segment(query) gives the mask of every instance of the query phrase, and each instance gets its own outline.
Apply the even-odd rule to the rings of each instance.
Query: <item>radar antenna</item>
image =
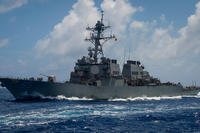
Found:
[[[90,41],[94,46],[95,47],[91,48],[88,49],[90,58],[92,58],[94,63],[97,64],[98,62],[98,56],[104,57],[102,46],[104,43],[111,39],[113,39],[117,40],[115,36],[115,35],[104,36],[103,33],[103,32],[109,28],[111,28],[111,26],[105,26],[103,22],[104,14],[103,10],[102,12],[101,10],[101,21],[97,21],[97,22],[94,27],[89,27],[89,26],[85,29],[91,31],[90,34],[89,38],[84,39],[87,41]]]

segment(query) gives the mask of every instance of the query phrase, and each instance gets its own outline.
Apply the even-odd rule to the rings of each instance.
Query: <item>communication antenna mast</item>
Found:
[[[128,60],[130,60],[130,46],[129,49],[129,55]]]
[[[102,9],[101,14],[101,22],[103,25],[103,20],[104,12]]]
[[[123,66],[125,64],[125,60],[126,56],[125,54],[126,52],[124,47],[124,53],[123,62]]]
[[[104,13],[105,12],[101,11],[101,20],[96,23],[94,27],[89,27],[89,26],[85,29],[91,31],[90,34],[89,38],[85,38],[86,41],[90,41],[94,46],[94,47],[89,49],[88,52],[89,50],[90,57],[96,65],[98,62],[98,56],[104,57],[102,46],[102,44],[103,44],[108,41],[108,40],[113,39],[117,40],[115,36],[115,35],[105,36],[103,34],[104,31],[112,27],[110,26],[105,26],[103,22],[104,17]]]

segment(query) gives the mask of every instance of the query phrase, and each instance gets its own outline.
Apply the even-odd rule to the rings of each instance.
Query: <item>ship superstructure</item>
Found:
[[[84,39],[90,42],[93,44],[93,47],[89,47],[88,50],[88,56],[84,56],[80,59],[78,59],[74,68],[74,69],[73,73],[72,71],[70,77],[70,82],[73,83],[83,84],[94,85],[98,86],[107,84],[108,83],[104,81],[106,80],[115,79],[119,80],[123,80],[121,74],[119,65],[117,62],[117,60],[104,57],[103,48],[102,44],[103,44],[109,40],[113,39],[116,40],[116,39],[115,35],[106,36],[105,37],[103,33],[108,29],[112,27],[110,26],[105,26],[103,22],[103,17],[104,15],[102,10],[101,15],[101,20],[97,22],[95,26],[93,27],[88,27],[85,29],[91,31],[89,38]]]
[[[149,72],[148,72],[144,70],[144,66],[142,65],[141,65],[140,61],[136,61],[128,60],[123,66],[122,74],[125,81],[128,85],[133,86],[137,86],[154,85],[160,85],[161,83],[159,79],[155,78],[154,78],[151,76],[150,76]]]
[[[88,56],[84,56],[80,59],[78,59],[74,68],[74,69],[73,73],[72,71],[70,77],[70,82],[73,83],[81,84],[96,85],[106,85],[104,81],[109,81],[109,79],[116,80],[118,81],[116,82],[124,82],[123,84],[131,86],[135,86],[154,85],[158,85],[161,83],[158,79],[151,77],[147,71],[144,71],[144,66],[141,65],[140,61],[136,61],[128,60],[126,64],[123,65],[122,75],[121,73],[119,65],[117,62],[117,60],[104,57],[103,48],[103,44],[109,40],[113,39],[117,40],[115,36],[115,35],[104,36],[104,32],[108,29],[112,27],[110,26],[105,26],[103,22],[103,17],[104,15],[102,10],[101,15],[101,20],[97,22],[95,26],[93,27],[88,27],[85,29],[90,31],[90,35],[88,39],[87,37],[85,40],[90,42],[94,45],[93,46],[88,48]]]

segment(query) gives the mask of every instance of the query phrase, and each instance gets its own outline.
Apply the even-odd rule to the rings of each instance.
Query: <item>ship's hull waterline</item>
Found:
[[[76,84],[68,83],[55,83],[36,81],[25,80],[13,79],[5,78],[1,78],[0,81],[2,82],[2,86],[7,88],[12,94],[16,99],[21,99],[31,97],[31,98],[36,97],[42,96],[47,97],[55,97],[61,95],[65,96],[66,97],[77,97],[81,98],[86,97],[84,98],[100,99],[125,98],[145,97],[143,96],[150,97],[174,96],[193,95],[197,95],[199,91],[200,90],[187,90],[180,86],[165,85],[155,86],[138,86],[134,87],[128,86],[93,86]]]

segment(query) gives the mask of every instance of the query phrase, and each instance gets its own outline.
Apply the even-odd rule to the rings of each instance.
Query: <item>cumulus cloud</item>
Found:
[[[170,24],[167,28],[160,27],[158,22],[154,21],[150,22],[134,21],[131,24],[132,32],[134,32],[138,34],[131,33],[134,35],[132,36],[138,36],[132,41],[137,41],[137,42],[139,46],[137,50],[141,57],[146,58],[150,58],[153,60],[170,59],[175,58],[179,58],[183,56],[189,56],[188,53],[193,55],[195,55],[193,54],[200,55],[200,44],[199,46],[200,38],[200,29],[199,25],[200,21],[200,2],[196,4],[196,12],[188,18],[188,20],[187,25],[183,27],[177,32],[177,36],[175,37],[171,34],[172,28]]]
[[[130,26],[131,28],[136,29],[143,29],[144,27],[144,22],[140,21],[133,21]]]
[[[82,53],[82,49],[85,49],[89,46],[85,44],[84,39],[84,38],[86,34],[85,27],[86,29],[87,24],[92,25],[94,25],[99,16],[97,9],[95,6],[95,3],[91,0],[79,0],[78,2],[73,5],[72,9],[67,16],[65,16],[63,20],[61,22],[54,26],[53,30],[44,38],[38,41],[36,45],[36,50],[40,53],[38,54],[46,55],[50,54],[55,55],[59,55],[64,56],[62,55],[72,56],[78,53]]]
[[[12,10],[20,7],[24,5],[29,1],[25,0],[0,0],[0,13],[4,13]]]
[[[101,5],[101,7],[104,11],[106,15],[106,19],[110,22],[113,28],[114,32],[119,33],[124,32],[127,26],[127,25],[130,21],[132,16],[138,9],[134,7],[126,0],[104,0]],[[112,19],[109,18],[113,17],[112,18]]]
[[[1,39],[0,37],[0,48],[4,47],[4,46],[8,45],[9,41],[9,39],[5,38]]]
[[[178,49],[182,48],[182,51],[180,51],[180,54],[191,53],[198,55],[200,55],[200,25],[199,27],[200,21],[200,3],[199,1],[196,5],[196,10],[194,14],[189,17],[188,16],[188,21],[187,25],[179,30],[180,36],[177,40]]]
[[[132,23],[132,27],[135,29],[132,31],[136,33],[131,33],[134,35],[133,39],[134,44],[131,45],[136,45],[138,46],[135,50],[140,57],[157,61],[163,59],[168,59],[173,58],[177,56],[177,48],[176,39],[171,36],[170,32],[170,28],[162,28],[160,27],[154,28],[150,26],[154,26],[154,24],[150,23],[146,23],[140,22],[142,23]],[[136,30],[140,30],[141,31],[136,31]],[[149,30],[148,28],[149,26]]]
[[[101,3],[101,7],[102,9],[105,13],[105,24],[109,23],[112,27],[112,31],[116,36],[118,39],[118,41],[116,42],[109,42],[104,46],[106,55],[111,57],[120,59],[120,63],[123,60],[121,55],[123,55],[124,49],[121,47],[127,47],[127,41],[129,36],[127,32],[128,29],[132,19],[135,13],[143,11],[143,8],[141,7],[135,7],[127,0],[105,0]],[[113,52],[110,52],[111,51]]]

